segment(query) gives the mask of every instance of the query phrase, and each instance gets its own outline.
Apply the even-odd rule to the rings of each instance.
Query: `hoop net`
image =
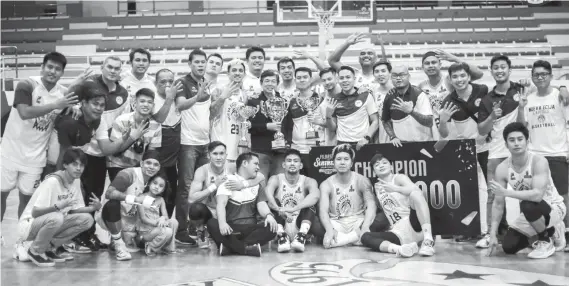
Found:
[[[320,34],[325,36],[327,40],[332,39],[334,39],[334,36],[332,28],[334,27],[334,19],[332,18],[336,13],[337,12],[329,11],[314,11],[313,14],[318,18],[318,22],[319,30]]]

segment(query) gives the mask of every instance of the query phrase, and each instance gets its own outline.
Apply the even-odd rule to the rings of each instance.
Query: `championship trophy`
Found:
[[[248,141],[246,136],[247,132],[247,130],[251,127],[251,123],[248,119],[252,117],[258,112],[259,108],[257,107],[249,106],[245,106],[245,105],[240,107],[237,111],[239,115],[239,120],[241,123],[241,137],[239,141],[238,147],[247,148],[248,146]]]
[[[307,111],[309,115],[312,115],[317,108],[319,107],[320,101],[320,97],[310,96],[310,97],[303,99],[301,99],[297,97],[297,101],[301,108]],[[310,125],[309,129],[306,133],[306,139],[315,139],[319,138],[319,135],[317,131],[315,131],[313,123],[310,123]]]
[[[280,97],[274,97],[267,100],[268,101],[261,102],[260,107],[262,114],[269,118],[276,123],[281,123],[285,117],[288,112],[288,104],[287,100]],[[272,149],[280,149],[285,148],[286,143],[284,139],[284,135],[280,129],[274,134],[274,141],[272,141]]]

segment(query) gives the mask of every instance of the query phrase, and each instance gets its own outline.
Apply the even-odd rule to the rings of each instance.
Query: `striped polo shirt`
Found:
[[[55,130],[57,130],[58,141],[60,146],[67,147],[73,146],[74,147],[80,147],[83,152],[91,151],[93,150],[88,149],[92,147],[91,140],[101,140],[108,139],[108,128],[105,122],[100,119],[96,120],[89,124],[85,121],[84,112],[78,120],[74,119],[71,114],[62,116],[56,120],[55,126]]]
[[[209,132],[210,126],[209,120],[210,116],[211,96],[206,99],[196,103],[188,109],[181,111],[181,144],[193,146],[205,145],[210,142],[210,136]],[[177,80],[177,82],[181,82],[183,90],[178,93],[176,97],[183,97],[187,99],[197,96],[199,88],[198,82],[189,74]]]
[[[385,97],[383,105],[382,120],[384,122],[392,121],[394,133],[400,140],[410,142],[417,142],[433,140],[432,129],[421,124],[409,114],[393,108],[395,98],[401,98],[403,101],[412,102],[415,111],[423,115],[432,115],[432,109],[427,95],[415,86],[410,85],[405,94],[401,96],[398,92],[392,92]]]
[[[369,116],[378,112],[376,104],[371,93],[367,91],[359,94],[357,88],[355,93],[350,95],[343,94],[343,92],[335,96],[339,106],[332,115],[337,118],[337,128],[336,133],[338,141],[351,142],[356,142],[364,138],[367,133],[370,123]]]
[[[239,191],[231,191],[226,187],[226,183],[223,183],[217,190],[216,196],[225,195],[229,197],[226,207],[226,222],[230,224],[256,224],[258,212],[257,207],[257,203],[268,200],[263,189],[258,185],[246,188]],[[245,181],[245,179],[239,175],[227,175],[227,181],[234,180]]]

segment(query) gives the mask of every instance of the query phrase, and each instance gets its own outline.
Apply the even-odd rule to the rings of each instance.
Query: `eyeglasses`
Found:
[[[401,79],[406,77],[410,74],[407,73],[405,74],[392,74],[391,77],[395,79],[396,78],[397,78]]]
[[[549,76],[551,74],[549,73],[545,72],[547,73],[536,73],[532,74],[532,77],[535,78],[545,78]]]
[[[264,80],[263,83],[267,84],[272,83],[273,84],[277,84],[277,80]]]

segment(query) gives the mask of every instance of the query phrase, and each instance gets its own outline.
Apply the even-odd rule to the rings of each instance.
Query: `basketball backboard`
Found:
[[[370,24],[375,23],[376,19],[375,5],[374,0],[360,1],[338,0],[322,0],[292,1],[278,0],[275,3],[275,25],[288,25],[317,23],[318,16],[313,12],[328,11],[332,14],[331,17],[334,21],[336,26],[344,24]]]

